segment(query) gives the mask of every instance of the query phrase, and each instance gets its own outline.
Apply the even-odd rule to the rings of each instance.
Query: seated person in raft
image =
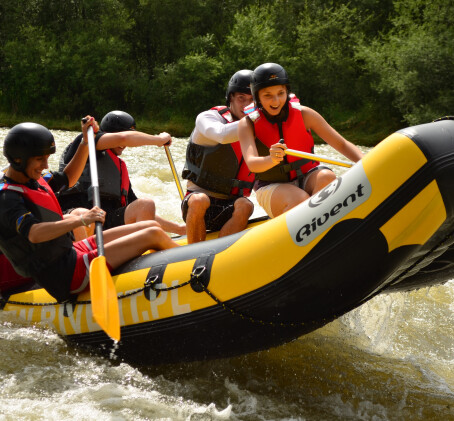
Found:
[[[187,236],[189,244],[204,241],[206,237],[206,230],[219,231],[219,238],[245,229],[254,208],[253,204],[248,198],[252,191],[254,176],[244,163],[238,141],[238,125],[240,120],[244,115],[244,108],[252,102],[250,87],[250,80],[251,70],[243,69],[233,74],[228,83],[225,97],[226,105],[216,106],[199,114],[196,119],[195,127],[191,135],[187,146],[185,166],[181,177],[188,180],[186,195],[181,204],[183,220],[187,223]]]
[[[58,301],[64,301],[88,288],[89,284],[89,264],[98,255],[95,235],[73,244],[70,233],[74,228],[95,222],[105,222],[105,212],[96,206],[79,215],[64,215],[53,192],[74,185],[82,172],[88,158],[88,127],[94,124],[94,118],[87,116],[87,122],[82,124],[83,140],[78,146],[76,153],[63,172],[49,172],[42,174],[48,167],[48,157],[56,151],[53,134],[44,126],[34,123],[22,123],[15,126],[8,132],[3,145],[3,153],[10,164],[0,182],[0,250],[6,257],[20,276],[31,278]],[[105,256],[109,269],[113,269],[150,249],[161,250],[178,246],[162,229],[156,221],[149,220],[126,225],[108,230],[104,232]]]
[[[96,120],[93,125],[95,134],[101,202],[101,207],[107,212],[104,229],[107,229],[146,220],[156,220],[164,231],[181,235],[186,233],[185,223],[179,224],[165,219],[156,214],[156,206],[153,198],[137,198],[132,188],[126,164],[120,157],[125,147],[135,147],[151,145],[156,146],[170,145],[172,141],[170,135],[164,132],[157,135],[152,135],[136,130],[136,124],[134,118],[129,114],[123,111],[111,111],[104,116],[99,127]],[[81,176],[76,184],[71,188],[56,195],[64,213],[79,215],[92,206],[90,166],[87,162]],[[59,170],[63,171],[75,154],[82,139],[82,134],[79,134],[73,142],[66,147],[61,156]],[[74,232],[76,240],[83,239],[94,233],[94,223],[87,227],[77,228]]]
[[[336,178],[332,171],[318,162],[289,156],[285,156],[285,149],[290,148],[305,152],[313,153],[314,141],[311,134],[312,130],[327,143],[348,158],[355,162],[359,161],[363,156],[360,149],[345,139],[330,126],[321,115],[314,110],[291,100],[288,75],[283,67],[274,63],[266,63],[256,67],[251,76],[251,89],[255,108],[240,121],[238,128],[238,135],[243,155],[249,169],[257,175],[254,188],[258,202],[271,218],[278,216],[294,207],[322,189]],[[279,143],[282,138],[285,143]]]

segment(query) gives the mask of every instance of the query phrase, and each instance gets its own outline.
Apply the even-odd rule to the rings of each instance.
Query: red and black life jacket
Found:
[[[256,146],[259,156],[268,156],[270,147],[283,139],[288,148],[310,153],[314,153],[314,141],[310,131],[306,129],[301,111],[301,105],[297,102],[289,102],[288,113],[287,119],[283,122],[273,123],[269,121],[261,110],[256,109],[247,115],[254,124]],[[311,169],[319,165],[319,162],[290,156],[286,156],[286,160],[264,172],[256,174],[256,178],[262,180],[272,182],[285,182],[294,180],[302,177]]]
[[[198,186],[210,191],[227,195],[231,197],[250,196],[255,178],[255,174],[251,173],[245,162],[241,152],[241,148],[238,141],[228,144],[221,144],[214,146],[203,146],[195,144],[190,140],[187,147],[186,156],[186,162],[182,173],[182,177],[193,182]],[[216,110],[222,117],[226,124],[233,122],[233,118],[228,107],[224,106],[218,106],[211,109]]]
[[[0,231],[0,249],[10,262],[14,268],[15,272],[24,277],[36,277],[44,271],[54,261],[62,256],[72,249],[72,241],[69,233],[52,240],[40,243],[32,243],[18,233],[12,237],[7,237]],[[9,182],[5,177],[0,182],[0,194],[8,190],[16,192],[22,196],[27,207],[33,215],[42,222],[48,222],[57,221],[63,219],[62,212],[54,193],[45,180],[41,177],[38,181],[39,185],[37,189],[31,188],[23,184]],[[24,214],[16,223],[20,225]]]

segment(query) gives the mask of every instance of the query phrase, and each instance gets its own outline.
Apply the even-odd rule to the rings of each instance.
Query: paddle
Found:
[[[353,166],[353,164],[345,161],[333,159],[331,158],[318,155],[299,151],[297,150],[289,149],[285,149],[284,152],[288,155],[294,156],[322,162],[328,163],[344,167],[348,167],[349,168]]]
[[[181,200],[183,200],[184,196],[182,187],[177,173],[175,167],[169,148],[169,147],[166,143],[164,146],[167,157],[173,174],[174,178],[180,197]]]
[[[101,222],[96,222],[95,225],[96,238],[98,257],[92,260],[90,266],[90,291],[91,297],[93,318],[104,331],[108,335],[116,341],[120,341],[120,323],[117,293],[105,259],[102,226]],[[93,129],[90,125],[88,129],[89,160],[93,195],[93,204],[101,208],[96,157],[96,150]]]

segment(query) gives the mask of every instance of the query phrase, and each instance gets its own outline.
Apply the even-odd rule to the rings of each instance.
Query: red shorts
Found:
[[[90,263],[94,258],[98,256],[96,242],[94,236],[90,236],[89,238],[73,243],[73,247],[76,251],[77,255],[76,265],[71,283],[70,290],[70,294],[77,294],[87,289],[89,282],[89,271]]]

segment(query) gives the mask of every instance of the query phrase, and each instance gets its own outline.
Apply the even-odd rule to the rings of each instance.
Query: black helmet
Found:
[[[251,76],[251,89],[254,100],[257,104],[259,103],[258,98],[258,91],[263,88],[271,86],[280,85],[286,85],[289,92],[289,81],[287,73],[284,68],[280,65],[275,63],[266,63],[257,67],[253,72]]]
[[[22,123],[15,126],[10,130],[5,138],[3,148],[3,153],[9,162],[12,168],[17,171],[24,172],[29,158],[35,156],[40,156],[53,154],[56,150],[54,138],[51,132],[45,127],[39,124],[28,122]],[[21,161],[17,162],[18,158]]]
[[[101,131],[109,133],[114,133],[124,131],[135,130],[136,124],[134,118],[129,114],[123,111],[111,111],[104,116],[101,121],[100,128]]]
[[[250,79],[253,72],[250,70],[245,69],[236,72],[231,78],[228,84],[226,92],[226,105],[230,107],[230,94],[235,92],[239,92],[251,95],[250,83]]]

